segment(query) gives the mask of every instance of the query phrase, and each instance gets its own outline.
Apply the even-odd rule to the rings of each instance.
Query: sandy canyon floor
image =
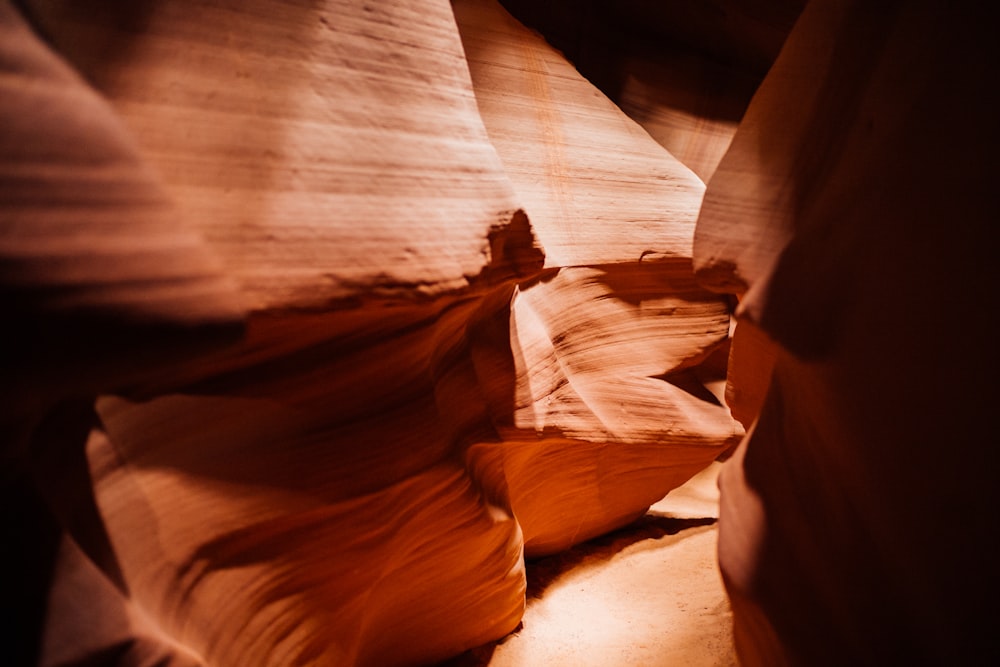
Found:
[[[440,667],[610,667],[632,665],[652,667],[729,667],[737,664],[731,640],[732,619],[716,561],[718,502],[717,477],[720,464],[716,463],[649,509],[643,518],[631,525],[558,555],[527,563],[528,605],[520,629],[498,642],[469,651]]]

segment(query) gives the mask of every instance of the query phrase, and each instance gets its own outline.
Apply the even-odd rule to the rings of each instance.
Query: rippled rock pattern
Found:
[[[104,4],[24,3],[39,40],[10,5],[3,5],[4,29],[58,74],[50,88],[93,105],[65,111],[109,125],[86,127],[88,140],[118,141],[121,166],[86,163],[75,173],[57,150],[43,155],[58,167],[26,176],[47,194],[52,170],[109,180],[107,214],[88,200],[67,200],[56,212],[111,236],[112,255],[88,244],[92,229],[71,230],[74,244],[61,248],[63,227],[41,228],[32,271],[11,278],[14,297],[32,305],[40,290],[24,280],[56,280],[49,255],[67,256],[73,266],[150,272],[122,277],[141,297],[108,308],[128,322],[173,281],[183,287],[164,309],[188,331],[203,319],[245,331],[234,344],[184,348],[174,357],[115,360],[135,373],[126,384],[111,373],[51,399],[100,393],[94,419],[85,409],[57,445],[77,452],[73,469],[93,507],[83,520],[54,519],[66,546],[50,552],[72,586],[79,572],[95,600],[114,611],[93,641],[64,644],[65,633],[86,623],[87,611],[73,595],[49,612],[39,663],[54,664],[120,648],[127,665],[156,657],[178,664],[425,664],[512,632],[524,610],[524,557],[557,551],[628,522],[735,444],[743,431],[718,400],[719,372],[703,363],[729,334],[728,301],[695,284],[690,251],[703,184],[577,72],[562,56],[492,3],[402,2],[173,2],[119,8]],[[27,208],[22,222],[4,228],[5,259],[45,216]],[[88,317],[117,292],[96,272],[93,300],[74,305],[71,316]],[[9,134],[8,164],[24,163],[21,130]],[[22,122],[34,102],[8,97],[4,110]],[[45,429],[12,413],[36,449]],[[123,329],[113,320],[96,339],[117,342]],[[74,494],[42,492],[42,503],[73,502]],[[23,95],[43,73],[25,66]],[[19,182],[6,177],[4,192],[19,193]],[[59,342],[39,341],[41,359]],[[43,361],[24,360],[26,378]],[[61,279],[74,291],[78,273]]]
[[[515,631],[525,608],[525,563],[622,526],[719,457],[723,459],[718,559],[733,608],[736,650],[745,665],[993,664],[997,494],[992,399],[997,363],[990,313],[998,289],[990,239],[998,214],[993,183],[997,150],[996,43],[986,11],[929,0],[883,3],[828,0],[645,2],[478,0],[161,0],[0,0],[0,307],[4,314],[0,419],[0,556],[4,562],[5,660],[25,665],[432,665]]]

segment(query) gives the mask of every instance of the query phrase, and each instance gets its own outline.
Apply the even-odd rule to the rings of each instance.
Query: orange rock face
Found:
[[[125,193],[144,192],[124,177],[137,178],[190,232],[164,245],[189,258],[178,281],[205,299],[168,304],[186,327],[204,311],[224,324],[247,310],[244,338],[215,352],[192,348],[172,363],[120,360],[136,377],[99,376],[82,394],[105,394],[95,403],[100,422],[85,445],[90,470],[74,468],[97,505],[86,523],[55,517],[69,545],[53,554],[115,610],[97,645],[143,637],[128,659],[140,663],[146,649],[182,664],[423,664],[448,657],[514,630],[524,609],[524,556],[551,553],[624,524],[735,444],[742,431],[708,387],[719,377],[703,363],[730,330],[727,300],[695,285],[690,252],[703,184],[575,71],[565,59],[491,3],[362,3],[194,2],[176,0],[122,14],[60,3],[27,3],[32,22],[92,88],[37,39],[7,4],[3,25],[66,73],[52,87],[90,101],[121,136],[123,167],[107,176]],[[78,659],[72,645],[49,651],[87,613],[70,599],[48,622],[40,663]],[[157,278],[170,259],[135,257],[139,238],[151,244],[155,232],[131,226],[112,260],[96,262],[94,271],[115,266],[119,255]],[[4,232],[4,248],[16,248],[39,216],[32,208]],[[88,254],[88,235],[64,250],[55,229],[38,242],[46,252]],[[83,201],[58,209],[77,224],[92,221]],[[85,410],[67,447],[80,454],[88,424]],[[8,162],[19,167],[21,131],[10,134]],[[12,96],[3,108],[21,122],[26,102]],[[33,276],[51,276],[49,258],[41,252]],[[114,293],[97,273],[94,302]],[[106,214],[120,228],[127,211]]]
[[[728,304],[694,283],[690,259],[693,224],[704,188],[695,176],[589,83],[556,51],[491,1],[453,2],[482,117],[489,135],[546,252],[545,268],[536,280],[519,283],[510,307],[511,382],[503,411],[494,414],[502,443],[476,443],[470,452],[473,468],[500,496],[505,494],[524,531],[526,554],[551,553],[625,523],[735,443],[742,431],[704,384],[710,374],[698,375],[703,360],[728,336]]]
[[[32,411],[52,400],[124,384],[188,350],[238,338],[243,315],[239,295],[194,228],[183,223],[163,181],[149,165],[116,111],[38,39],[17,12],[6,3],[0,6],[3,75],[0,86],[3,132],[0,136],[0,160],[4,166],[0,194],[4,209],[0,230],[0,288],[4,297],[7,343],[0,358],[5,380],[2,394],[8,415]]]
[[[931,0],[908,3],[810,2],[771,67],[801,2],[647,3],[503,3],[543,27],[556,49],[492,0],[52,2],[0,0],[0,305],[12,343],[2,349],[0,536],[12,664],[429,665],[513,632],[525,611],[526,559],[558,552],[632,521],[671,490],[741,443],[722,469],[719,561],[732,602],[736,650],[745,665],[992,664],[996,494],[991,391],[997,363],[988,313],[997,288],[992,259],[997,102],[990,87],[997,53],[988,18]]]

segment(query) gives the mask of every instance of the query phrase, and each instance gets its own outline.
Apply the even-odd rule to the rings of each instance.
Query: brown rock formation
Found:
[[[0,363],[5,377],[3,395],[6,414],[20,415],[43,409],[51,401],[117,387],[168,362],[163,355],[184,355],[184,349],[211,346],[213,333],[223,341],[237,337],[242,313],[236,294],[197,232],[184,224],[156,173],[148,167],[116,112],[33,34],[17,12],[6,2],[0,6],[3,42],[0,52],[3,133],[0,137],[0,159],[4,168],[0,193],[4,206],[0,252],[0,291],[8,324]]]
[[[450,6],[328,4],[293,11],[282,3],[241,4],[172,2],[157,6],[140,24],[109,25],[72,9],[37,15],[48,34],[95,81],[136,134],[144,155],[159,170],[186,217],[201,229],[252,304],[249,332],[242,346],[175,378],[174,394],[145,402],[106,398],[98,406],[110,439],[95,437],[89,445],[98,500],[132,597],[166,632],[211,664],[406,664],[442,658],[512,630],[524,605],[518,527],[506,514],[485,504],[451,450],[479,409],[474,396],[460,403],[441,398],[453,376],[463,379],[462,330],[484,292],[502,278],[538,267],[541,259],[479,120]],[[87,61],[94,42],[129,50],[127,59]]]
[[[478,444],[472,451],[473,467],[507,494],[524,531],[527,554],[551,553],[626,522],[713,460],[739,437],[739,428],[703,383],[711,377],[700,365],[729,332],[728,304],[694,284],[689,257],[694,218],[701,200],[702,183],[588,82],[557,52],[493,2],[465,0],[453,2],[484,123],[546,252],[546,269],[538,280],[521,284],[514,297],[510,324],[514,382],[510,412],[497,415],[503,445]]]
[[[114,602],[114,626],[79,644],[59,644],[79,617],[52,608],[40,662],[80,661],[134,640],[130,665],[149,658],[140,638],[149,636],[158,655],[213,664],[417,664],[444,658],[514,629],[524,606],[523,555],[555,551],[631,520],[730,446],[739,429],[707,388],[703,362],[729,331],[726,301],[695,286],[689,253],[702,184],[553,52],[494,5],[458,5],[466,47],[480,39],[475,96],[451,7],[446,3],[234,3],[174,1],[122,9],[100,3],[24,3],[35,26],[101,94],[71,76],[75,92],[136,137],[117,187],[139,197],[146,179],[162,185],[162,205],[199,233],[251,310],[242,342],[194,361],[139,369],[128,387],[108,379],[79,393],[115,392],[96,403],[102,426],[87,443],[93,487],[108,536],[95,563],[112,573],[117,589],[69,545],[60,552],[59,591],[73,591],[75,572],[87,572],[95,600]],[[199,267],[194,241],[175,241],[199,296],[222,279]],[[230,316],[220,305],[206,300],[168,304],[189,321]],[[6,24],[48,60],[56,60],[5,4]],[[20,244],[35,215],[29,210],[21,226],[5,229],[5,243]],[[9,163],[19,165],[21,130],[10,135]],[[513,135],[504,136],[502,120],[521,103]],[[519,59],[508,72],[495,69],[511,48]],[[15,97],[5,109],[23,122],[23,104]],[[73,222],[91,222],[88,210],[67,209]],[[34,275],[49,276],[50,258],[41,255]],[[78,446],[90,423],[81,418],[72,443]],[[111,295],[98,273],[95,301]],[[96,528],[62,521],[85,536]],[[42,248],[60,250],[54,230]],[[132,262],[134,241],[119,253]],[[107,215],[119,227],[126,212]]]
[[[300,310],[323,311],[369,297],[432,297],[464,288],[489,267],[499,267],[503,239],[489,237],[505,228],[518,205],[483,132],[448,3],[423,13],[402,3],[359,6],[350,2],[321,2],[305,7],[263,1],[245,6],[224,2],[195,3],[182,0],[146,4],[126,21],[119,10],[106,17],[84,3],[29,3],[43,32],[109,100],[134,133],[144,156],[162,176],[186,218],[205,235],[250,299],[253,312]]]
[[[734,610],[737,648],[745,664],[992,664],[996,489],[989,385],[998,366],[987,315],[997,286],[987,236],[998,213],[989,179],[995,170],[997,102],[988,90],[997,56],[987,17],[931,0],[867,5],[851,0],[813,0],[771,68],[800,1],[503,3],[557,47],[553,48],[490,0],[356,2],[0,0],[0,303],[13,344],[3,348],[0,499],[9,654],[15,664],[427,664],[505,635],[518,625],[525,603],[524,558],[557,552],[629,521],[733,445],[745,424],[751,434],[724,468],[719,553]],[[740,317],[725,371],[730,297],[706,289],[737,297]]]
[[[519,19],[542,34],[593,83],[682,163],[707,182],[727,147],[755,89],[771,65],[803,5],[803,0],[748,0],[651,2],[647,0],[624,0],[612,3],[595,0],[503,0],[502,4]]]
[[[16,10],[7,2],[0,3],[0,298],[5,336],[0,356],[0,559],[3,563],[3,661],[9,664],[63,664],[69,660],[114,655],[125,661],[168,659],[172,651],[135,615],[108,577],[124,585],[97,513],[83,447],[94,418],[91,404],[98,391],[122,391],[153,382],[179,361],[239,338],[242,315],[241,299],[195,230],[184,226],[160,179],[148,166],[113,109],[35,36]]]
[[[757,80],[726,66],[687,54],[667,54],[656,59],[635,57],[625,64],[625,78],[618,97],[618,104],[676,158],[691,169],[703,182],[708,183],[729,146],[747,104],[756,87]]]
[[[987,240],[998,213],[989,174],[995,172],[997,102],[983,87],[997,62],[996,44],[984,18],[935,2],[879,4],[821,1],[810,3],[753,102],[707,191],[696,235],[696,265],[705,284],[743,294],[739,313],[776,342],[773,378],[750,436],[723,472],[719,556],[733,603],[738,652],[747,665],[993,664],[998,653],[989,631],[997,589],[995,531],[997,457],[989,388],[998,365],[985,316],[997,287]],[[753,354],[753,346],[734,347],[735,355]]]

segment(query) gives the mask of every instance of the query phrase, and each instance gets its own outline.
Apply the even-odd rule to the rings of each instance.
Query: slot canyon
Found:
[[[990,306],[1000,294],[989,226],[999,224],[997,173],[1000,51],[987,2],[813,0],[0,0],[0,389],[3,665],[58,667],[448,666],[459,667],[998,665],[998,438],[993,430],[998,362]]]

